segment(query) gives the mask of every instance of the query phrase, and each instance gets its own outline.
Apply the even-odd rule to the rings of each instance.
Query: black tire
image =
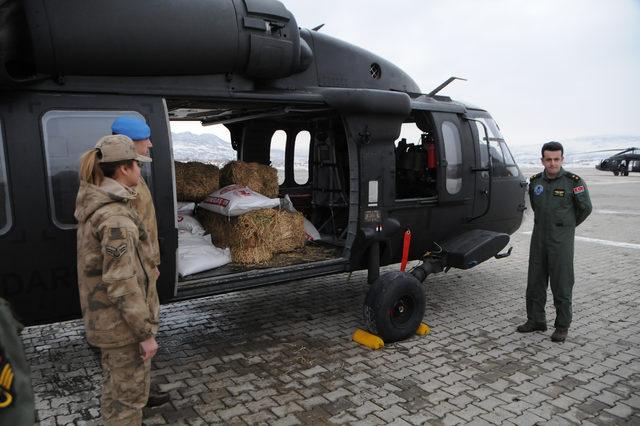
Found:
[[[413,335],[423,320],[426,304],[424,287],[413,275],[404,272],[394,271],[385,274],[378,278],[372,285],[366,297],[363,309],[365,321],[370,331],[379,336],[386,343],[390,343],[403,340]]]
[[[615,171],[613,172],[614,176],[618,176],[619,174],[619,172],[617,171]]]

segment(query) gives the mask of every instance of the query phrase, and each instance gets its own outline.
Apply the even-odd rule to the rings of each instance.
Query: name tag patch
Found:
[[[584,192],[585,190],[584,186],[582,185],[578,186],[573,188],[573,192],[574,194],[578,194]]]
[[[565,196],[565,190],[563,189],[554,189],[553,194],[554,196],[563,197]]]

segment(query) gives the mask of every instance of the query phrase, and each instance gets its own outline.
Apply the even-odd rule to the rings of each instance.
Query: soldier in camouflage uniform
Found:
[[[574,283],[574,275],[573,264],[575,227],[582,223],[591,213],[592,208],[586,184],[580,177],[563,169],[563,146],[557,142],[548,142],[542,146],[542,162],[544,171],[531,177],[529,187],[529,195],[534,215],[534,226],[531,241],[526,296],[527,322],[517,327],[517,331],[523,333],[547,330],[545,311],[548,284],[550,284],[556,311],[555,330],[551,337],[554,342],[565,342],[572,319],[572,291]]]
[[[150,380],[150,361],[158,349],[155,337],[158,328],[159,304],[156,288],[156,271],[151,268],[153,255],[144,241],[148,236],[143,223],[131,204],[138,194],[132,188],[138,184],[140,175],[139,161],[150,162],[150,158],[137,154],[133,143],[126,135],[104,136],[93,149],[83,155],[80,168],[80,189],[77,196],[75,216],[78,221],[77,240],[79,294],[88,343],[100,348],[102,353],[103,387],[101,402],[101,413],[105,425],[140,425],[142,421],[142,409],[147,402]]]
[[[139,184],[135,188],[138,195],[132,202],[132,206],[138,213],[145,226],[149,237],[142,242],[152,254],[150,267],[155,270],[159,278],[160,251],[159,248],[156,215],[150,189],[141,175]],[[144,120],[140,118],[131,116],[123,116],[116,119],[112,124],[112,133],[125,135],[133,140],[136,150],[140,155],[149,156],[149,149],[153,146],[150,139],[151,133],[150,128]],[[147,405],[149,407],[154,407],[169,402],[170,398],[169,394],[158,390],[156,386],[152,386]]]

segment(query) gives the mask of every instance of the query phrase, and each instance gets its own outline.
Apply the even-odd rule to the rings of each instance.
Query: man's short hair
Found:
[[[546,143],[542,146],[541,152],[541,156],[544,157],[544,151],[561,151],[561,154],[563,157],[564,151],[562,144],[558,142],[554,141],[551,141]]]

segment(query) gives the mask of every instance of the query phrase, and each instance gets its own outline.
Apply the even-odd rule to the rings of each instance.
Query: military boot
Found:
[[[528,333],[536,331],[546,331],[547,327],[546,323],[539,323],[531,321],[528,320],[527,322],[517,327],[517,331],[521,333]]]
[[[568,334],[568,328],[562,327],[556,327],[554,332],[551,337],[552,342],[563,342],[565,341]]]

